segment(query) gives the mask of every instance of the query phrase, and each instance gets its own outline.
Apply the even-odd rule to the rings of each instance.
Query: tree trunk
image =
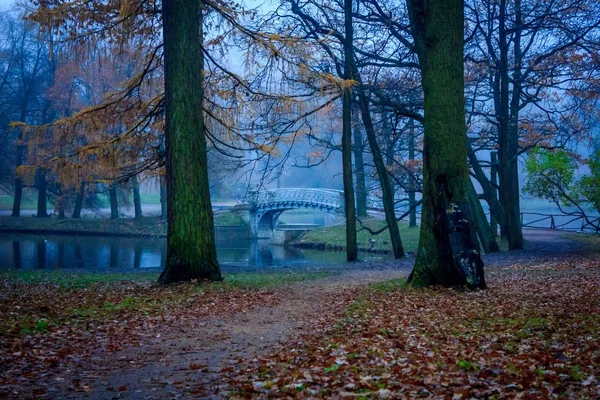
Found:
[[[47,190],[46,173],[44,169],[41,168],[36,171],[36,186],[38,190],[37,211],[36,218],[48,218],[47,207]]]
[[[475,153],[469,145],[468,152],[468,157],[475,176],[475,177],[482,187],[484,196],[490,208],[490,213],[495,216],[495,219],[499,221],[504,227],[505,221],[505,215],[504,208],[501,203],[497,199],[497,189],[488,179],[483,170]],[[494,170],[492,165],[492,175]],[[493,156],[496,153],[492,152]]]
[[[402,243],[396,218],[394,196],[393,190],[380,148],[377,142],[376,136],[369,108],[369,103],[360,80],[357,69],[355,71],[356,79],[359,83],[358,91],[359,101],[363,122],[365,126],[367,137],[379,179],[382,191],[382,198],[385,214],[386,221],[390,234],[390,238],[395,259],[403,258],[405,254]]]
[[[468,194],[470,206],[473,211],[472,225],[476,231],[483,249],[486,253],[490,253],[499,251],[499,247],[495,239],[495,236],[491,230],[486,216],[478,195],[472,183],[468,187]]]
[[[77,193],[73,212],[72,217],[73,218],[80,218],[81,216],[82,207],[85,188],[85,182],[82,182],[79,190]]]
[[[17,170],[15,177],[15,193],[13,201],[13,206],[11,215],[16,217],[20,216],[22,198],[23,194],[23,182],[18,173],[18,169],[23,163],[23,130],[19,128],[18,132],[16,148],[15,155],[15,165]],[[27,105],[21,105],[20,116],[20,121],[25,122],[26,115],[27,111]]]
[[[509,97],[510,93],[509,88],[510,79],[509,74],[509,37],[512,33],[506,28],[507,20],[506,16],[507,0],[501,0],[499,14],[499,48],[500,52],[499,71],[499,104],[497,116],[499,124],[499,162],[500,184],[500,199],[505,211],[505,225],[503,231],[507,238],[510,250],[523,248],[523,241],[520,217],[520,207],[518,173],[518,131],[511,128],[511,121]]]
[[[143,216],[141,203],[141,199],[139,187],[139,181],[136,175],[133,179],[133,194],[134,202],[135,218],[138,219],[142,217]]]
[[[160,196],[161,214],[161,218],[167,218],[167,187],[166,180],[165,176],[161,175],[160,178]]]
[[[352,168],[352,142],[351,138],[352,134],[352,106],[353,92],[351,87],[344,88],[343,95],[342,159],[343,179],[346,224],[346,249],[347,261],[357,261],[356,224],[356,214],[353,183]],[[353,37],[352,16],[352,0],[344,0],[345,31],[344,50],[344,79],[347,81],[352,80]]]
[[[416,227],[416,206],[415,208],[416,200],[416,191],[417,187],[414,176],[411,176],[410,179],[409,190],[408,194],[409,200],[409,207],[410,211],[409,218],[409,227]],[[409,159],[411,162],[415,160],[415,137],[414,120],[410,118],[409,125],[409,143],[408,145]]]
[[[203,11],[198,0],[170,0],[163,3],[163,14],[165,101],[166,118],[165,126],[167,192],[168,196],[167,209],[168,230],[167,235],[167,256],[164,270],[159,278],[161,284],[199,279],[222,280],[215,247],[213,219],[209,187],[205,130],[202,106],[204,94],[202,71],[204,67],[203,53],[201,48]]]
[[[490,201],[488,201],[488,205],[490,205],[490,228],[496,237],[498,233],[498,219],[492,209],[491,204],[492,202],[497,203],[498,201],[497,189],[498,179],[498,160],[496,152],[490,152],[491,162],[490,174],[491,182],[491,186]]]
[[[421,70],[424,95],[423,201],[420,237],[416,262],[408,281],[415,286],[438,285],[452,286],[465,285],[472,289],[485,288],[483,268],[476,233],[472,227],[473,211],[469,203],[468,189],[471,184],[467,166],[467,140],[465,118],[463,44],[464,20],[464,2],[460,0],[407,0],[412,32],[415,42]]]
[[[353,134],[354,138],[353,148],[355,165],[356,181],[356,211],[359,218],[367,216],[367,196],[365,178],[364,151],[363,138],[358,119],[358,113],[353,113]]]
[[[117,187],[111,184],[110,188],[109,189],[110,205],[111,211],[111,219],[118,219],[119,217],[118,202],[118,198]]]

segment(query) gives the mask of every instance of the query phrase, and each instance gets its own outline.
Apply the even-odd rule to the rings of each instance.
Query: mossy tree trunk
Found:
[[[202,17],[201,3],[196,0],[170,0],[163,3],[163,23],[165,72],[166,146],[167,212],[168,229],[167,234],[167,255],[164,269],[158,280],[162,284],[199,279],[222,280],[214,239],[213,216],[209,190],[205,128],[202,108],[203,98],[203,55],[201,46],[202,36]]]
[[[352,167],[352,108],[353,90],[350,88],[345,88],[343,94],[343,116],[342,139],[342,157],[343,179],[346,223],[346,247],[347,261],[357,261],[356,224],[356,214]],[[352,0],[344,0],[345,28],[344,53],[344,80],[352,80],[353,35],[352,18]]]
[[[471,183],[467,166],[467,140],[465,119],[463,45],[464,20],[464,2],[460,0],[406,0],[412,24],[411,29],[416,45],[421,69],[424,98],[423,199],[420,238],[416,262],[408,281],[415,286],[440,285],[449,286],[466,285],[470,288],[485,288],[483,265],[479,251],[477,236],[471,222],[474,213],[470,204],[468,190]]]

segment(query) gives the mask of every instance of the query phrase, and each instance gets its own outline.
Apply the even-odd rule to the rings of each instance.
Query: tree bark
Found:
[[[37,211],[36,218],[46,218],[49,216],[47,212],[47,189],[46,174],[45,169],[41,168],[36,171],[36,186],[38,190]]]
[[[346,249],[347,261],[357,261],[356,224],[356,214],[352,170],[352,107],[353,91],[351,87],[344,88],[343,97],[342,158],[344,195],[346,223]],[[345,35],[344,46],[344,79],[349,82],[353,77],[352,68],[353,46],[352,9],[352,0],[344,0]]]
[[[416,262],[408,281],[414,286],[441,285],[447,286],[466,285],[471,289],[485,288],[483,265],[472,220],[474,213],[469,203],[468,189],[471,184],[467,166],[467,139],[465,118],[463,44],[464,20],[464,2],[460,0],[407,0],[412,34],[416,45],[421,71],[424,94],[423,200],[420,239]]]
[[[411,175],[410,180],[408,195],[409,199],[409,207],[410,211],[409,218],[409,227],[417,227],[416,218],[416,209],[415,205],[416,201],[416,184],[415,179]],[[415,160],[415,137],[414,120],[410,118],[409,125],[409,134],[408,155],[411,162]]]
[[[497,173],[498,165],[498,160],[496,152],[490,152],[491,161],[490,176],[491,184],[490,201],[488,201],[488,205],[490,205],[490,228],[496,237],[498,233],[498,219],[492,209],[491,204],[492,202],[497,203],[498,201],[497,189],[498,179],[497,180],[498,172]]]
[[[133,179],[133,190],[134,206],[135,218],[138,219],[142,217],[143,216],[141,203],[141,199],[139,185],[139,181],[136,175]]]
[[[117,187],[111,184],[110,188],[109,189],[110,205],[111,211],[111,219],[118,219],[119,217],[118,200]]]
[[[360,128],[360,123],[358,120],[358,114],[354,112],[353,117],[353,142],[354,161],[356,180],[356,211],[359,218],[367,216],[367,196],[365,178],[364,149],[362,132]]]
[[[472,225],[476,231],[483,249],[486,253],[490,253],[499,251],[499,247],[495,239],[495,236],[491,230],[486,216],[478,195],[472,183],[468,187],[468,195],[470,207],[473,211]]]
[[[85,182],[82,182],[78,191],[76,197],[72,218],[80,218],[81,216],[82,207],[85,188]]]
[[[202,105],[204,96],[203,79],[202,26],[203,18],[200,1],[195,0],[171,0],[163,2],[163,25],[165,97],[166,121],[165,125],[168,229],[167,234],[167,256],[164,269],[158,281],[162,284],[199,279],[222,280],[215,247],[213,219],[209,188],[205,129]]]

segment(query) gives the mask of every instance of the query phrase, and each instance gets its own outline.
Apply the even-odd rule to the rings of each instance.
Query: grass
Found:
[[[600,250],[600,234],[594,234],[572,233],[568,233],[560,236],[580,243],[591,250]]]
[[[51,285],[56,286],[61,289],[66,289],[85,288],[95,284],[104,283],[103,284],[129,282],[155,282],[158,277],[158,273],[145,273],[141,272],[133,273],[106,273],[84,272],[71,273],[63,271],[16,271],[12,270],[0,272],[0,280],[7,280],[18,284],[31,285]]]
[[[345,225],[339,225],[312,230],[308,232],[301,238],[293,243],[295,246],[322,249],[327,249],[344,250],[346,238],[345,231]],[[357,232],[357,240],[358,246],[360,251],[391,252],[391,245],[388,229],[377,235],[373,235],[364,229]],[[417,250],[419,234],[419,227],[408,228],[408,224],[399,221],[398,225],[404,248],[406,252],[414,252]],[[381,229],[386,225],[385,221],[372,219],[363,222],[365,226],[375,231]]]
[[[67,218],[63,219],[51,218],[15,218],[6,216],[0,218],[0,226],[3,231],[18,232],[70,233],[77,234],[125,235],[134,236],[166,236],[166,222],[157,217],[143,217],[139,219],[127,218],[123,218],[114,220],[102,218],[81,218],[77,219]]]
[[[37,210],[37,202],[35,198],[27,196],[22,197],[21,210]],[[12,210],[13,204],[13,196],[9,195],[0,195],[0,210]],[[47,202],[48,210],[54,209],[52,203]]]
[[[123,318],[124,313],[134,313],[140,317],[158,315],[168,310],[182,310],[195,304],[201,307],[208,306],[217,299],[228,299],[235,302],[235,299],[256,297],[268,293],[260,290],[273,288],[293,283],[325,278],[331,274],[327,272],[298,272],[280,271],[260,273],[242,273],[226,274],[222,282],[196,284],[192,283],[162,287],[155,285],[159,273],[95,273],[85,272],[71,273],[63,271],[0,271],[0,300],[4,305],[12,303],[19,304],[19,307],[7,307],[15,310],[0,320],[0,335],[25,336],[35,334],[43,334],[66,324],[73,326]],[[253,291],[251,295],[241,291]]]
[[[157,281],[159,274],[155,272],[115,273],[80,272],[75,273],[62,271],[2,271],[0,275],[0,281],[9,281],[13,283],[25,285],[50,285],[66,290],[86,288],[98,284],[125,283],[140,283],[144,282],[153,283]],[[293,283],[325,278],[331,275],[331,272],[319,271],[312,272],[274,271],[273,272],[241,273],[224,274],[224,281],[206,284],[211,288],[219,290],[244,289],[255,289],[272,288]]]
[[[326,278],[333,273],[320,270],[315,272],[272,272],[250,273],[240,273],[225,275],[224,282],[213,284],[217,286],[222,286],[226,288],[249,289],[257,289],[272,288],[294,283]]]
[[[214,226],[247,226],[247,224],[242,217],[238,214],[234,212],[230,211],[225,211],[214,216]]]

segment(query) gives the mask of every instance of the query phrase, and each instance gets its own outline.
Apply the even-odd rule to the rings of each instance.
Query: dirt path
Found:
[[[91,365],[88,369],[75,372],[60,385],[53,389],[58,391],[50,394],[54,398],[77,398],[96,399],[119,398],[142,399],[208,397],[219,397],[220,372],[226,370],[241,359],[249,359],[276,350],[281,343],[297,340],[305,329],[315,333],[344,311],[358,289],[368,284],[406,276],[409,271],[405,268],[388,268],[394,265],[387,264],[387,269],[356,270],[334,275],[325,279],[291,285],[283,289],[281,304],[274,307],[260,307],[227,319],[215,318],[181,321],[180,330],[173,332],[158,331],[140,345],[112,354],[99,355],[98,365]]]

